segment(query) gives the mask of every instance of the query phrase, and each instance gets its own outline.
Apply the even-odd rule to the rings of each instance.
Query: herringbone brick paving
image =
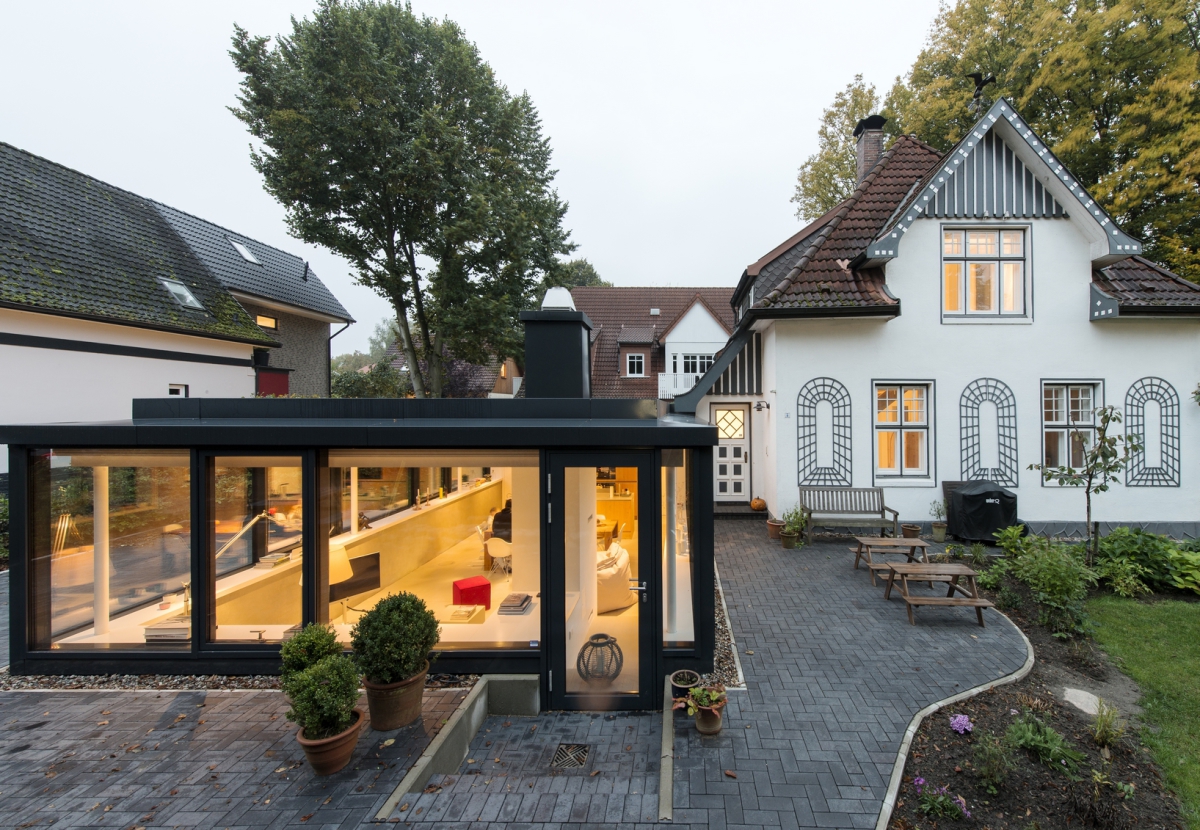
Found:
[[[787,552],[768,540],[759,522],[717,522],[717,559],[749,690],[732,692],[721,735],[701,738],[682,715],[676,715],[674,826],[725,828],[869,827],[875,821],[903,730],[913,713],[929,703],[1017,669],[1025,659],[1024,641],[1010,623],[989,610],[987,628],[979,628],[970,609],[921,608],[912,627],[898,598],[886,603],[863,570],[853,571],[845,540]],[[312,777],[285,719],[286,704],[277,692],[0,693],[0,826],[322,828],[374,826],[373,815],[463,693],[427,693],[425,718],[415,734],[363,732],[351,768],[325,780]],[[657,816],[659,717],[645,713],[549,713],[533,718],[488,718],[459,774],[435,779],[444,790],[405,799],[391,822],[451,828],[649,828]],[[550,774],[549,758],[560,741],[592,746],[587,767]]]

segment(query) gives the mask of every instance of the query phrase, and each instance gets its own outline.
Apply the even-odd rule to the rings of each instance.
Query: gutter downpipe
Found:
[[[342,328],[330,335],[327,341],[327,387],[328,393],[331,397],[332,391],[332,340],[341,333],[345,331],[352,323],[347,321]]]

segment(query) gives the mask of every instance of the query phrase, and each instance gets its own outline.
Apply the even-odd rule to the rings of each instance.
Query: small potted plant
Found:
[[[945,541],[947,525],[945,520],[947,515],[945,502],[940,499],[935,499],[930,506],[930,514],[934,520],[931,525],[932,531],[932,537],[935,542],[941,543]]]
[[[913,523],[902,523],[901,526],[902,538],[918,538],[920,531],[920,525]]]
[[[799,539],[805,529],[806,521],[805,515],[800,511],[799,507],[793,507],[782,515],[784,525],[780,533],[783,549],[796,549],[800,544]]]
[[[769,516],[766,521],[769,539],[779,539],[780,535],[785,523],[782,519],[777,519]]]
[[[407,591],[385,598],[358,620],[351,632],[351,642],[356,662],[363,673],[372,728],[381,731],[389,731],[412,723],[420,717],[425,679],[429,669],[429,654],[439,639],[440,629],[434,615],[420,598]]]
[[[700,676],[698,672],[692,670],[684,669],[673,672],[670,676],[670,680],[672,687],[672,699],[685,696],[691,688],[698,686],[700,683]]]
[[[710,735],[720,733],[722,726],[722,711],[727,703],[725,688],[721,683],[709,686],[689,688],[687,696],[673,699],[673,709],[686,709],[688,715],[694,717],[697,730],[700,734]]]
[[[283,688],[292,705],[286,717],[301,727],[296,737],[316,775],[330,775],[344,768],[352,757],[363,721],[362,713],[354,707],[359,697],[359,674],[353,661],[344,654],[323,657],[303,670],[291,673],[283,683]]]
[[[344,650],[342,645],[338,642],[336,634],[329,626],[315,623],[311,623],[284,642],[281,648],[281,682],[286,686],[290,677],[314,665],[325,657],[340,655]]]

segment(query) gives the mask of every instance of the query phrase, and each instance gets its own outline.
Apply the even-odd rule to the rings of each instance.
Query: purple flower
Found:
[[[963,713],[952,717],[950,721],[951,728],[957,733],[961,735],[973,731],[973,725],[969,717]]]
[[[925,779],[921,777],[916,777],[913,781],[914,786],[919,795],[920,794],[925,783]]]

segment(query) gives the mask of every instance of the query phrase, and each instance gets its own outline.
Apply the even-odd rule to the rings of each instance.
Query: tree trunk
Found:
[[[400,333],[401,345],[404,351],[408,365],[410,378],[416,399],[428,398],[426,391],[417,356],[413,343],[407,315],[401,307],[397,315],[397,327]]]
[[[1095,547],[1096,541],[1094,535],[1092,519],[1091,492],[1091,482],[1089,477],[1085,487],[1086,513],[1086,521],[1087,537],[1088,541],[1086,558],[1088,567],[1092,566],[1095,554]]]
[[[427,350],[427,364],[429,376],[429,383],[430,397],[439,398],[444,397],[445,379],[445,366],[443,358],[443,339],[441,334],[434,334],[432,341],[432,347]]]

